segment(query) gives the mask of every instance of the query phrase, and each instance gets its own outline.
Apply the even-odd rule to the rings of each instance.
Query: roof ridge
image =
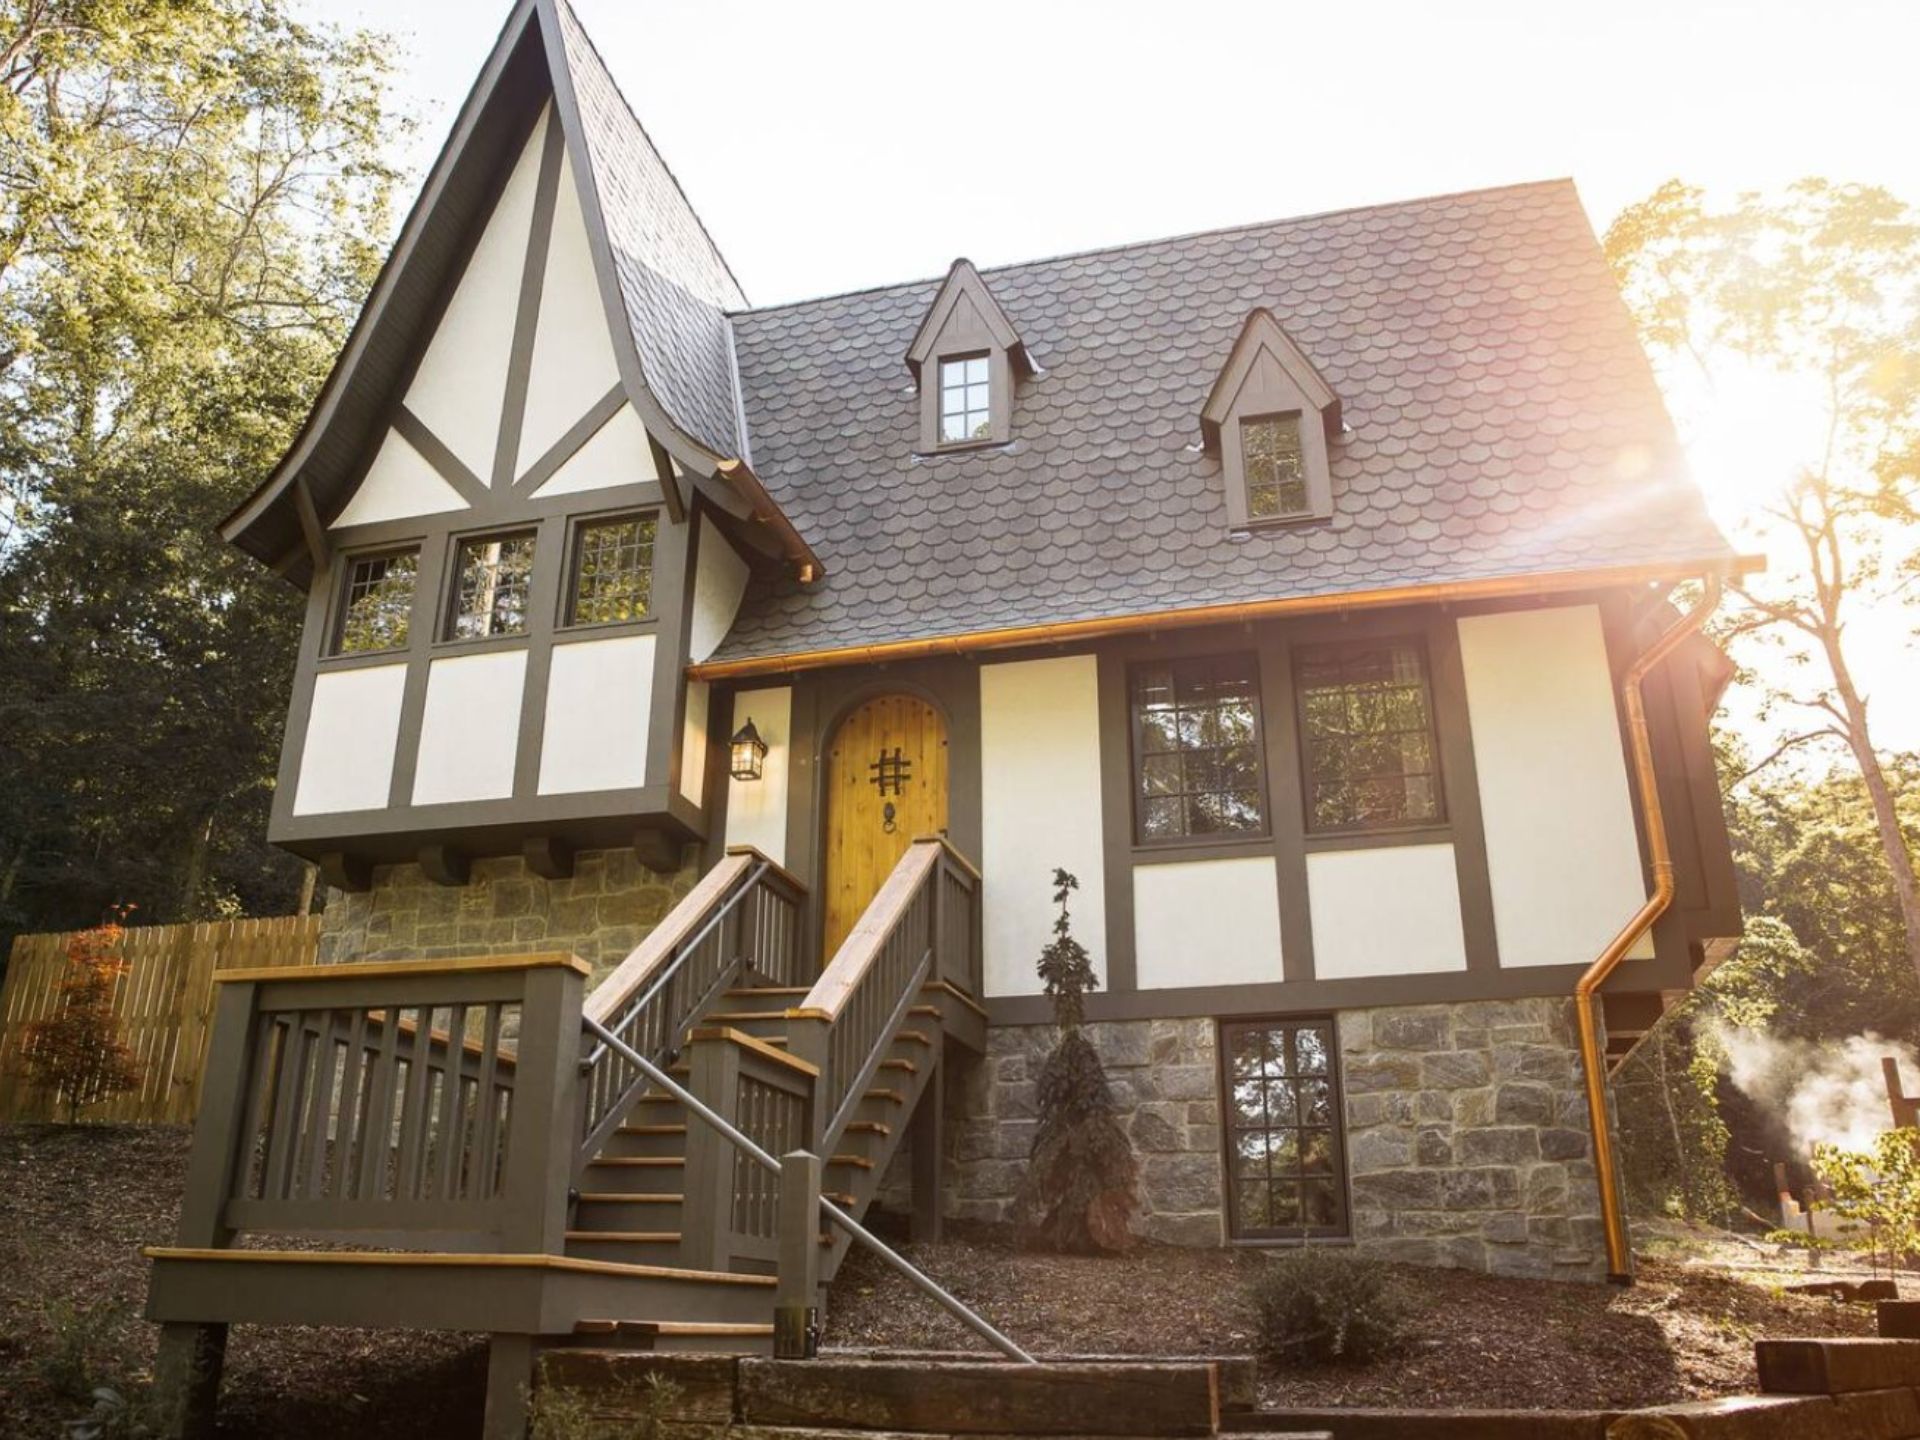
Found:
[[[1564,186],[1578,191],[1571,175],[1493,185],[1303,213],[1067,251],[976,269],[983,277],[1050,264],[1201,239],[1274,229],[1338,217],[1436,204],[1450,200]],[[778,311],[920,287],[941,282],[949,271],[941,274],[879,284],[727,312],[730,318],[761,315]]]
[[[665,155],[655,143],[595,41],[592,34],[568,0],[555,0],[556,7],[564,10],[574,29],[584,42],[590,56],[606,76],[609,84],[642,139],[672,183],[687,211],[693,218],[710,250],[726,273],[735,290],[744,299],[748,298],[745,288]],[[747,313],[722,309],[722,314]],[[565,56],[565,42],[562,38],[563,60]],[[749,300],[747,312],[753,308]]]

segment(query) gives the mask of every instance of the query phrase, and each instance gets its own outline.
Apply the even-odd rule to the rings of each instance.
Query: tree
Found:
[[[67,1124],[76,1124],[80,1110],[139,1085],[143,1071],[121,1039],[113,1008],[114,988],[128,968],[120,953],[124,911],[108,922],[72,935],[67,950],[67,973],[58,987],[58,1007],[53,1015],[25,1026],[20,1062],[28,1083],[62,1106]]]
[[[212,527],[269,471],[301,423],[375,274],[388,229],[394,173],[384,154],[409,128],[387,102],[388,45],[378,36],[301,26],[279,0],[0,0],[0,675],[0,930],[68,927],[124,895],[156,921],[290,908],[299,866],[263,842],[300,614],[294,590],[217,540]]]
[[[1040,1073],[1036,1089],[1038,1123],[1015,1207],[1015,1216],[1043,1243],[1066,1252],[1122,1251],[1134,1243],[1129,1224],[1137,1203],[1138,1164],[1129,1139],[1116,1116],[1110,1088],[1099,1055],[1083,1031],[1085,994],[1099,984],[1088,953],[1071,933],[1068,899],[1078,885],[1076,876],[1057,868],[1053,878],[1057,915],[1052,940],[1043,950],[1036,965],[1061,1032]]]
[[[1817,1177],[1831,1192],[1826,1206],[1844,1220],[1864,1228],[1864,1247],[1886,1255],[1890,1265],[1899,1266],[1920,1253],[1920,1130],[1895,1128],[1878,1135],[1871,1153],[1850,1152],[1829,1144],[1815,1144],[1813,1164]]]
[[[1790,544],[1795,562],[1787,573],[1738,585],[1743,611],[1723,633],[1728,638],[1761,634],[1783,648],[1787,664],[1776,668],[1775,700],[1811,720],[1784,744],[1837,740],[1850,753],[1865,785],[1901,919],[1907,963],[1920,975],[1920,885],[1882,757],[1873,742],[1868,699],[1846,649],[1847,621],[1857,607],[1900,603],[1917,573],[1912,529],[1920,493],[1920,219],[1884,189],[1807,179],[1775,198],[1743,193],[1726,209],[1710,209],[1701,191],[1673,181],[1622,213],[1607,233],[1606,249],[1647,345],[1659,356],[1687,358],[1709,376],[1726,361],[1813,381],[1826,420],[1824,443],[1784,493],[1766,506],[1765,517]],[[1824,677],[1812,689],[1795,683],[1789,672],[1808,664]]]

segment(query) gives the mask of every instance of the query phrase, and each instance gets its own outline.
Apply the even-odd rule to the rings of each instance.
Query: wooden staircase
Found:
[[[519,1436],[536,1354],[547,1347],[759,1353],[772,1349],[776,1293],[816,1303],[851,1241],[844,1228],[822,1224],[821,1197],[858,1219],[871,1205],[903,1144],[913,1151],[916,1225],[937,1224],[941,1064],[950,1046],[981,1050],[979,875],[940,839],[915,841],[828,965],[817,970],[801,937],[805,890],[764,855],[731,851],[621,965],[586,995],[586,965],[567,955],[223,972],[177,1247],[155,1249],[147,1315],[164,1327],[155,1374],[174,1434],[209,1428],[227,1325],[237,1322],[483,1330],[491,1334],[487,1434]],[[326,1249],[236,1248],[246,1232],[325,1239]],[[776,1175],[748,1160],[741,1138],[773,1157],[794,1156]]]

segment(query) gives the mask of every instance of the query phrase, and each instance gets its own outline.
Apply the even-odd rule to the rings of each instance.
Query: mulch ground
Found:
[[[1397,1276],[1419,1315],[1413,1352],[1372,1367],[1266,1375],[1262,1397],[1269,1406],[1362,1405],[1525,1408],[1626,1407],[1739,1392],[1754,1385],[1750,1342],[1759,1335],[1870,1334],[1871,1313],[1792,1296],[1663,1257],[1644,1260],[1640,1285],[1623,1290],[1398,1267]],[[151,1368],[155,1331],[139,1318],[148,1276],[140,1246],[172,1243],[188,1147],[184,1130],[0,1126],[0,1438],[59,1437],[87,1403],[55,1392],[50,1364],[80,1314],[99,1319],[84,1368],[88,1384],[138,1390]],[[1269,1259],[1262,1252],[1143,1248],[1122,1259],[1085,1259],[1018,1252],[997,1232],[967,1228],[941,1247],[907,1247],[919,1265],[1031,1349],[1059,1353],[1248,1353],[1252,1328],[1239,1300],[1244,1281]],[[292,1439],[466,1436],[479,1433],[485,1344],[474,1336],[406,1332],[239,1328],[229,1345],[219,1433]],[[899,1277],[856,1252],[834,1287],[825,1343],[836,1346],[967,1349],[980,1343]]]

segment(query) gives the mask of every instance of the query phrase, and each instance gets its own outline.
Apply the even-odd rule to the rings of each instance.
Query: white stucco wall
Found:
[[[710,700],[710,684],[704,681],[688,681],[685,694],[680,781],[680,790],[683,796],[696,805],[703,804],[709,746],[708,727]]]
[[[549,108],[535,126],[482,233],[405,397],[406,406],[484,483],[489,480],[493,464],[544,137],[551,112]]]
[[[791,748],[791,689],[784,687],[740,691],[735,695],[729,737],[750,719],[768,747],[761,780],[749,782],[728,777],[726,839],[728,845],[751,845],[778,863],[785,864]]]
[[[1316,978],[1332,978],[1464,970],[1467,964],[1454,846],[1447,843],[1317,852],[1306,858]]]
[[[437,658],[430,664],[412,801],[423,804],[510,797],[512,793],[527,655],[524,649]]]
[[[365,477],[329,528],[336,530],[354,526],[470,508],[458,491],[397,431],[389,429]]]
[[[641,635],[555,645],[552,656],[545,712],[538,790],[543,794],[634,788],[645,783],[655,655],[655,636]]]
[[[1485,830],[1498,945],[1503,966],[1589,963],[1646,897],[1623,751],[1599,610],[1588,604],[1465,617],[1458,624]],[[1651,954],[1649,940],[1634,953]]]
[[[516,473],[522,474],[619,381],[619,373],[592,259],[575,177],[569,160],[563,160],[536,328]]]
[[[1087,949],[1104,984],[1107,967],[1096,657],[1081,655],[980,666],[984,987],[988,995],[1034,994],[1042,990],[1034,966],[1055,921],[1051,877],[1057,867],[1074,873],[1081,884],[1072,906],[1074,934]]]
[[[703,517],[700,522],[690,633],[690,663],[698,664],[710,657],[727,635],[741,605],[750,572],[747,564],[715,526]]]
[[[1133,868],[1137,984],[1141,990],[1277,982],[1283,979],[1277,867],[1271,855],[1137,865]]]
[[[623,406],[532,493],[536,499],[641,482],[657,478],[644,425],[630,406]]]
[[[326,672],[316,677],[293,807],[294,815],[303,815],[386,808],[397,743],[406,665],[394,664]]]

